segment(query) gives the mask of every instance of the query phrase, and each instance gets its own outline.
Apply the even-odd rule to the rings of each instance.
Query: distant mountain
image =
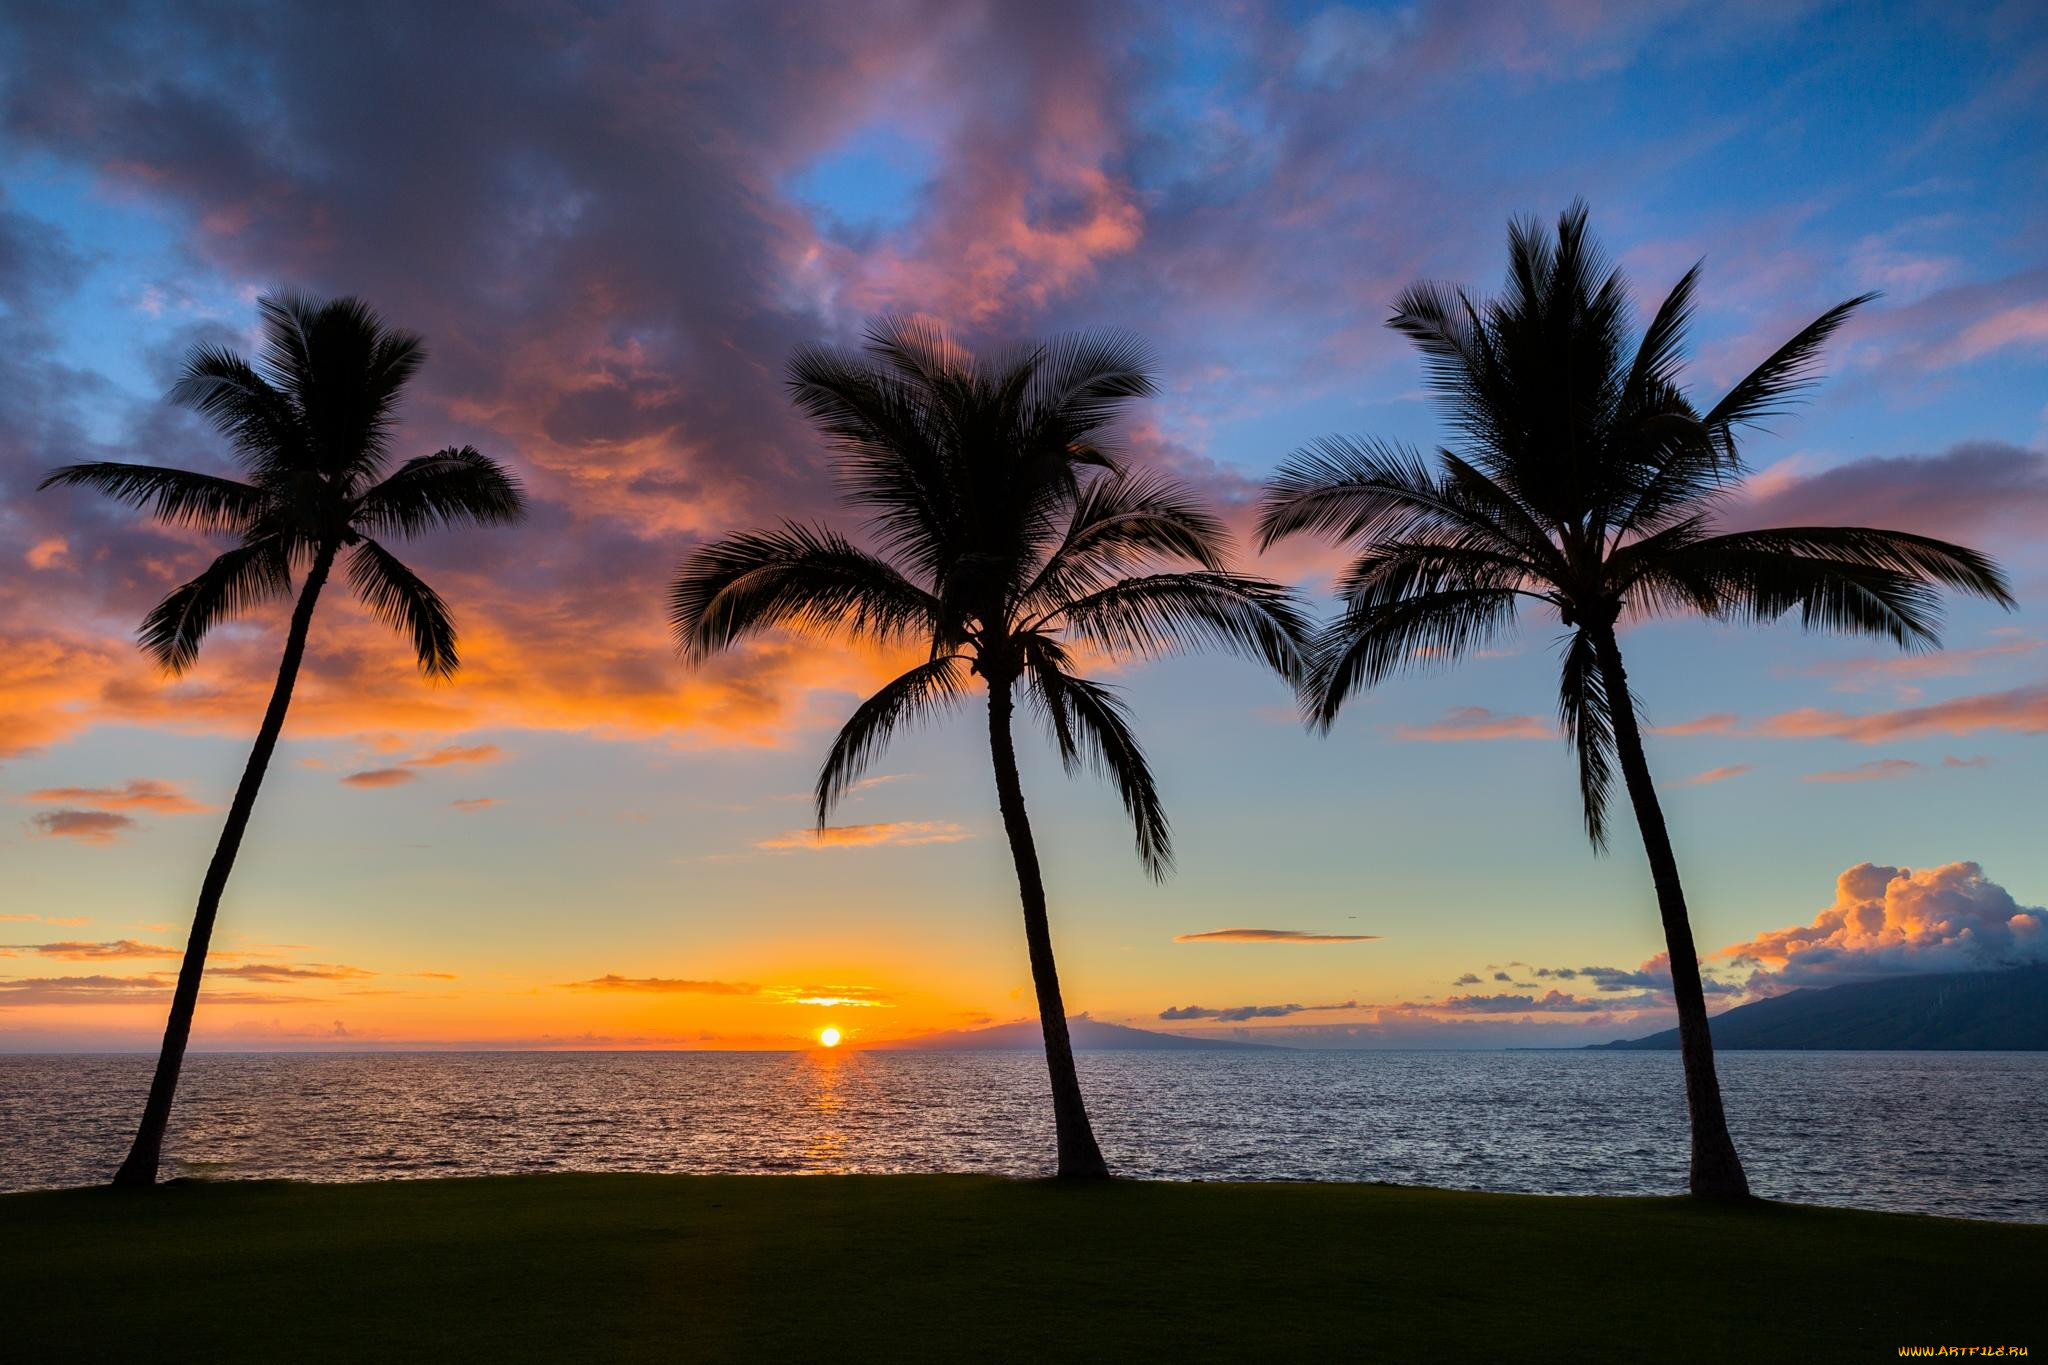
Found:
[[[1123,1026],[1081,1016],[1068,1019],[1070,1035],[1076,1051],[1131,1050],[1166,1051],[1193,1050],[1281,1050],[1270,1045],[1170,1034]],[[1035,1051],[1044,1047],[1040,1024],[1033,1018],[976,1030],[952,1030],[909,1039],[872,1045],[869,1050],[966,1051]]]
[[[2048,965],[1998,971],[1907,977],[1792,992],[1732,1009],[1711,1020],[1715,1047],[1733,1050],[2048,1050]],[[1599,1045],[1626,1050],[1677,1050],[1679,1042],[1676,1028],[1642,1038]]]

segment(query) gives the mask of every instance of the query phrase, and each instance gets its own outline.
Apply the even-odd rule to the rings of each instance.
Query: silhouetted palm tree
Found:
[[[426,353],[416,335],[387,329],[371,310],[353,298],[322,303],[286,293],[259,300],[266,345],[254,364],[223,348],[194,350],[169,399],[206,415],[232,444],[247,481],[145,464],[89,462],[55,469],[41,484],[87,486],[148,511],[165,523],[239,538],[196,578],[169,593],[147,616],[139,632],[143,648],[174,676],[191,666],[212,626],[291,594],[293,572],[304,571],[274,688],[202,886],[142,1124],[114,1184],[153,1184],[220,900],[288,709],[316,604],[336,557],[346,551],[346,576],[351,589],[380,619],[409,634],[425,674],[446,678],[458,665],[455,628],[440,596],[373,536],[412,536],[455,523],[506,524],[525,514],[521,488],[495,461],[466,446],[408,460],[385,478],[398,399]]]
[[[1440,450],[1434,471],[1415,451],[1380,442],[1328,438],[1289,458],[1272,481],[1260,524],[1262,545],[1298,532],[1326,533],[1361,548],[1337,582],[1344,612],[1318,636],[1305,674],[1304,703],[1314,725],[1327,729],[1348,697],[1406,666],[1457,659],[1509,629],[1523,600],[1544,603],[1564,625],[1561,728],[1578,753],[1586,830],[1604,848],[1606,803],[1617,760],[1646,845],[1669,955],[1692,1126],[1691,1191],[1707,1197],[1744,1198],[1748,1185],[1724,1119],[1699,968],[1674,855],[1647,763],[1617,636],[1618,620],[1690,612],[1724,620],[1769,622],[1796,608],[1808,627],[1876,634],[1905,647],[1934,645],[1938,583],[2011,604],[1999,570],[1981,553],[1912,534],[1850,527],[1803,527],[1716,533],[1716,505],[1744,474],[1733,432],[1778,412],[1811,380],[1823,343],[1869,295],[1840,303],[1809,324],[1703,414],[1687,399],[1678,380],[1699,266],[1683,275],[1632,348],[1624,282],[1588,237],[1583,203],[1562,214],[1554,241],[1532,220],[1512,225],[1507,289],[1491,302],[1428,283],[1408,290],[1389,321],[1423,352],[1430,389],[1447,408],[1462,451]]]
[[[1305,624],[1282,587],[1228,570],[1223,525],[1174,483],[1124,469],[1101,440],[1122,405],[1153,390],[1141,347],[1121,334],[1072,335],[1008,356],[980,360],[919,322],[886,319],[870,328],[864,355],[823,348],[800,350],[789,365],[794,400],[836,447],[845,495],[868,510],[881,554],[867,552],[829,530],[795,525],[729,537],[693,552],[673,588],[671,617],[681,648],[695,661],[775,626],[837,633],[850,639],[924,645],[929,656],[860,705],[834,741],[815,786],[818,823],[898,729],[963,701],[977,676],[987,685],[989,739],[999,806],[1018,876],[1029,955],[1049,1065],[1061,1176],[1106,1176],[1079,1087],[1053,953],[1044,889],[1012,744],[1013,702],[1020,683],[1039,708],[1069,772],[1086,761],[1114,781],[1135,827],[1138,856],[1155,879],[1170,869],[1169,826],[1125,709],[1112,688],[1077,675],[1071,645],[1106,655],[1153,656],[1204,643],[1260,658],[1292,676]]]

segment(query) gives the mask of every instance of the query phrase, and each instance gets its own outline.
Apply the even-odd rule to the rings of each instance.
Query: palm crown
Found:
[[[386,328],[369,308],[352,298],[323,303],[284,293],[259,301],[266,343],[254,363],[222,347],[195,350],[169,396],[207,416],[230,441],[245,475],[239,480],[155,465],[112,462],[80,463],[56,469],[41,485],[84,485],[151,512],[164,523],[235,536],[238,540],[195,578],[170,592],[146,617],[139,633],[145,650],[173,674],[189,668],[213,625],[290,593],[292,572],[347,550],[346,576],[353,591],[380,619],[408,634],[425,673],[445,677],[458,667],[456,631],[442,598],[375,537],[404,536],[455,523],[502,524],[523,515],[523,497],[517,482],[496,462],[466,445],[407,460],[389,473],[391,432],[401,390],[425,357],[416,335]]]
[[[1685,395],[1679,376],[1699,266],[1681,277],[1632,348],[1625,282],[1589,238],[1582,203],[1562,215],[1554,244],[1532,220],[1513,225],[1507,286],[1499,299],[1474,300],[1458,289],[1420,284],[1399,299],[1389,322],[1424,354],[1428,382],[1461,439],[1458,450],[1439,449],[1434,470],[1416,451],[1380,441],[1328,438],[1289,458],[1278,471],[1260,521],[1262,545],[1301,531],[1333,534],[1362,546],[1336,583],[1344,610],[1315,640],[1304,676],[1304,703],[1314,723],[1328,727],[1349,695],[1409,665],[1454,660],[1509,629],[1523,600],[1544,602],[1566,626],[1560,722],[1578,753],[1588,835],[1600,845],[1613,769],[1613,729],[1596,645],[1620,617],[1692,612],[1719,619],[1768,621],[1797,610],[1806,626],[1878,635],[1910,648],[1936,644],[1937,582],[2010,604],[2006,586],[1989,559],[1969,549],[1907,533],[1849,527],[1790,527],[1722,533],[1714,524],[1719,505],[1746,473],[1734,434],[1779,412],[1812,380],[1822,346],[1868,294],[1825,311],[1702,414]]]
[[[790,524],[705,545],[690,557],[672,591],[671,618],[684,652],[697,659],[774,626],[814,627],[884,643],[922,642],[929,657],[863,702],[833,743],[815,787],[819,823],[897,729],[959,702],[977,674],[994,690],[1027,686],[1069,771],[1089,763],[1112,778],[1135,825],[1138,855],[1155,878],[1171,868],[1169,829],[1151,773],[1115,690],[1076,672],[1075,647],[1117,655],[1149,657],[1204,643],[1265,660],[1292,675],[1305,624],[1283,587],[1227,569],[1228,537],[1221,523],[1171,480],[1126,470],[1106,443],[1107,429],[1124,402],[1152,391],[1142,348],[1120,333],[1080,334],[1002,356],[976,358],[921,322],[887,319],[871,328],[862,354],[812,347],[792,358],[790,384],[796,402],[839,450],[838,472],[849,501],[870,510],[876,554],[826,529]]]

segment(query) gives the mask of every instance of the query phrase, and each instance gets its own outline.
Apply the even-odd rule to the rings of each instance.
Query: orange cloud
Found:
[[[169,973],[130,977],[96,975],[69,977],[0,979],[0,1006],[158,1005],[170,999],[173,978]],[[287,1005],[308,1003],[307,997],[235,991],[207,991],[203,998],[207,1005]]]
[[[1397,727],[1396,735],[1402,740],[1446,742],[1510,739],[1519,740],[1555,738],[1557,732],[1549,722],[1535,716],[1519,715],[1498,715],[1483,707],[1469,706],[1450,709],[1441,720],[1427,725]]]
[[[310,964],[294,965],[251,963],[227,967],[207,966],[207,976],[240,978],[257,981],[280,982],[326,980],[351,980],[372,977],[378,973],[355,967],[335,964]]]
[[[560,984],[567,988],[600,991],[668,994],[679,993],[730,996],[749,996],[761,993],[761,986],[748,983],[662,978],[627,978],[612,973],[597,978]]]
[[[1835,900],[1808,924],[1770,931],[1722,949],[1716,957],[1762,965],[1750,988],[1765,990],[1892,973],[1971,970],[2048,960],[2048,910],[2020,905],[2006,889],[1986,879],[1976,862],[1961,861],[1921,870],[1864,863],[1848,869],[1837,878]]]
[[[25,553],[24,560],[32,569],[45,570],[60,566],[68,556],[69,544],[64,536],[51,536],[40,540]]]
[[[455,745],[443,747],[426,754],[406,760],[406,767],[431,767],[455,764],[487,763],[497,761],[505,755],[497,744],[481,744],[468,746]]]
[[[1341,943],[1372,941],[1379,939],[1380,935],[1346,935],[1284,929],[1244,928],[1228,928],[1214,931],[1177,935],[1173,941],[1182,943],[1203,942],[1288,943],[1293,944]]]
[[[456,799],[450,803],[454,809],[467,813],[478,811],[491,807],[499,803],[496,798],[481,797]]]
[[[532,597],[483,575],[427,568],[428,576],[450,601],[462,633],[463,670],[447,684],[422,681],[402,640],[339,594],[322,603],[285,732],[290,739],[356,737],[369,733],[448,736],[492,727],[572,731],[608,738],[659,738],[696,747],[776,747],[796,732],[841,719],[849,698],[867,695],[914,660],[907,651],[818,645],[790,634],[761,638],[697,668],[677,662],[659,610],[660,576],[681,559],[681,543],[643,595],[569,585],[547,611],[535,612]],[[272,613],[252,618],[259,629],[217,635],[189,674],[175,680],[161,675],[127,642],[55,623],[104,618],[108,605],[84,589],[63,602],[26,598],[0,580],[0,620],[51,622],[35,632],[0,627],[0,759],[39,750],[101,724],[120,724],[245,740],[266,703],[275,672],[282,617]],[[448,744],[390,766],[440,766],[504,758],[497,745]],[[203,565],[208,546],[150,564],[143,591],[150,598]]]
[[[788,831],[775,837],[757,842],[756,848],[768,850],[821,849],[886,845],[916,846],[965,840],[973,836],[954,823],[938,821],[897,821]]]
[[[831,1008],[851,1007],[858,1008],[894,1008],[895,1001],[885,992],[867,986],[802,986],[774,988],[767,992],[768,997],[779,1002]]]
[[[88,788],[84,787],[45,788],[30,792],[26,799],[37,802],[58,803],[105,811],[139,809],[168,814],[203,812],[214,808],[190,798],[178,785],[151,779],[132,779],[119,787]]]
[[[15,955],[24,952],[65,960],[77,961],[107,959],[179,957],[182,951],[170,946],[147,944],[129,938],[106,942],[69,941],[41,944],[16,944],[0,945],[0,955]]]

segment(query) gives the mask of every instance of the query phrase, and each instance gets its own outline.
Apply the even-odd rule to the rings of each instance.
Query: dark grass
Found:
[[[957,1360],[1842,1361],[1896,1359],[1899,1345],[2027,1345],[2048,1356],[2048,1229],[1766,1204],[1731,1209],[1666,1199],[1541,1198],[1360,1185],[1110,1183],[1076,1186],[959,1176],[806,1178],[555,1175],[346,1185],[181,1182],[147,1191],[84,1190],[0,1196],[0,1355],[10,1360]]]

